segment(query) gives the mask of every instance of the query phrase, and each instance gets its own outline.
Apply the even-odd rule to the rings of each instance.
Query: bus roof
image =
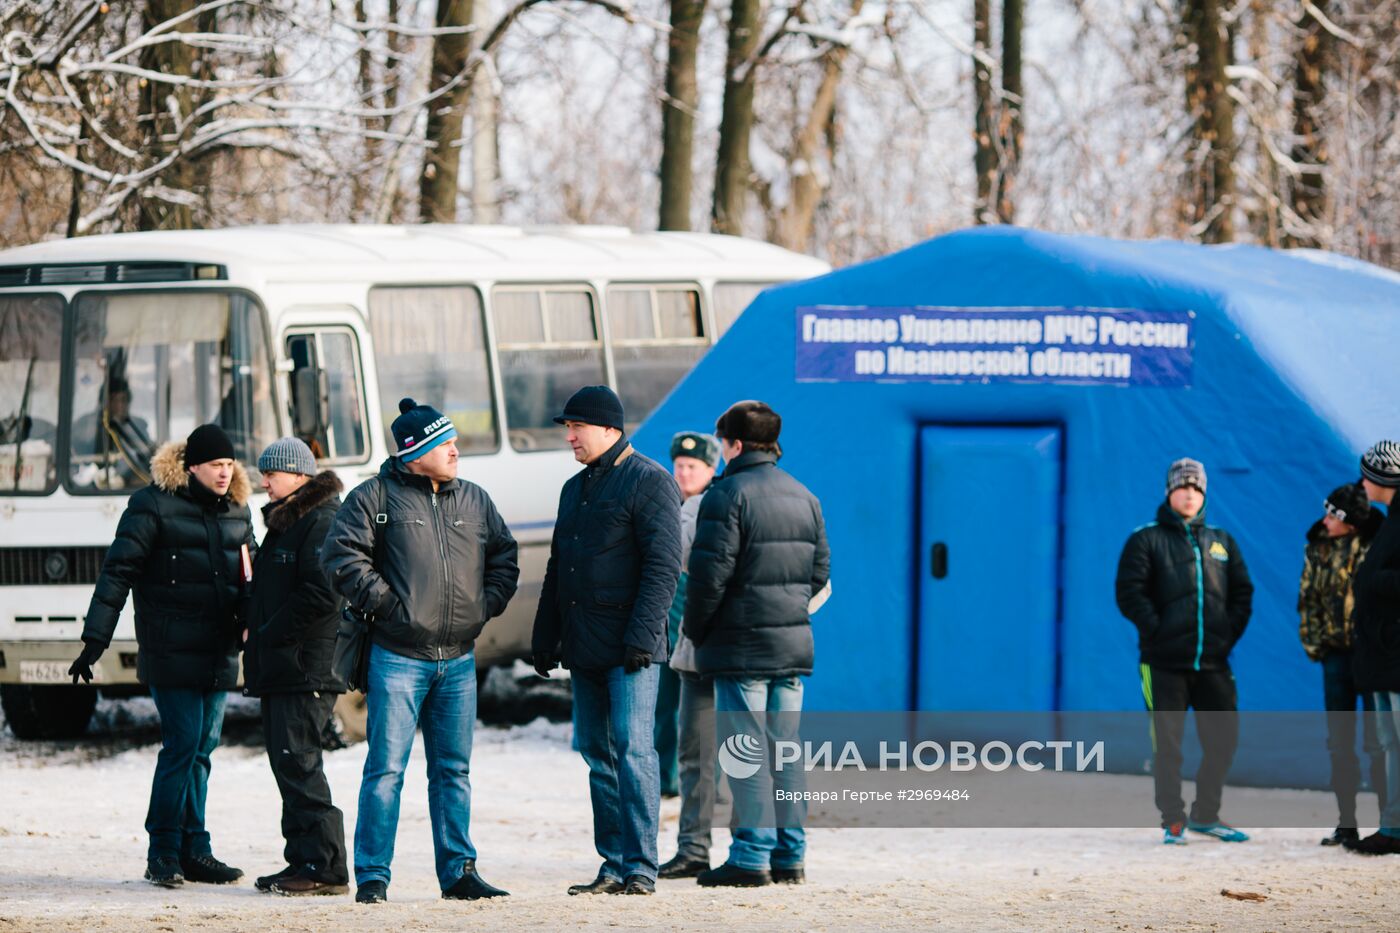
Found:
[[[226,265],[242,273],[255,265],[261,278],[278,281],[322,279],[330,270],[354,267],[363,276],[395,279],[424,273],[430,267],[451,263],[452,275],[470,274],[474,265],[492,277],[576,274],[577,269],[595,269],[607,276],[723,276],[737,279],[806,277],[830,270],[822,261],[763,242],[718,234],[679,232],[634,233],[625,228],[601,226],[372,225],[320,224],[255,226],[214,230],[132,232],[48,241],[0,251],[0,266],[152,261]]]

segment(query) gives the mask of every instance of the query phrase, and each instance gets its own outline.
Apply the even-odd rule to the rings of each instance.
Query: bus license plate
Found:
[[[21,683],[46,684],[72,684],[72,678],[67,672],[71,662],[46,660],[42,661],[23,660],[20,664],[20,679]],[[93,681],[97,683],[102,681],[101,670],[95,667]]]

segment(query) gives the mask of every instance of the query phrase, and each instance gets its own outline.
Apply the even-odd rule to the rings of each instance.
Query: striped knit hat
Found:
[[[1175,489],[1187,486],[1194,487],[1204,495],[1206,493],[1207,479],[1204,465],[1198,461],[1190,458],[1182,458],[1172,463],[1169,468],[1166,483],[1166,491],[1169,496]]]
[[[1360,465],[1362,477],[1382,487],[1400,487],[1400,444],[1390,440],[1382,440],[1373,445],[1362,457]]]
[[[419,405],[413,398],[402,398],[399,404],[400,415],[393,421],[391,429],[398,449],[395,454],[404,463],[411,462],[446,441],[456,440],[457,432],[451,420],[429,405]]]

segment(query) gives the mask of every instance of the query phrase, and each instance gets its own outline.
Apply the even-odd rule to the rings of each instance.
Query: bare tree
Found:
[[[660,168],[660,203],[658,228],[662,230],[691,230],[691,204],[693,184],[694,124],[699,101],[696,71],[701,29],[706,4],[704,0],[670,0],[670,25],[662,113],[662,152]]]
[[[991,39],[991,17],[990,0],[973,0],[973,45],[972,56],[974,119],[974,163],[976,194],[973,211],[974,223],[981,224],[994,222],[996,218],[994,204],[997,177],[999,170],[993,75],[993,60],[990,55]]]
[[[754,117],[753,106],[757,74],[757,55],[760,45],[759,26],[764,0],[731,0],[724,89],[711,216],[711,227],[716,232],[742,236],[744,215],[750,188],[750,166],[749,149]]]
[[[1183,215],[1191,233],[1208,242],[1227,242],[1234,239],[1233,211],[1236,204],[1234,162],[1235,155],[1234,106],[1226,70],[1230,60],[1229,36],[1221,16],[1221,0],[1181,0],[1183,36],[1188,52],[1185,77],[1187,114],[1191,122],[1192,145],[1188,153],[1188,190],[1183,206]]]
[[[440,96],[428,109],[425,139],[428,145],[420,178],[420,221],[425,222],[455,222],[457,211],[458,182],[461,160],[460,140],[464,115],[471,98],[471,84],[458,78],[467,68],[471,39],[468,31],[472,25],[472,0],[436,0],[436,25],[442,32],[434,39],[430,90]]]
[[[1292,111],[1294,140],[1291,156],[1299,169],[1291,187],[1292,209],[1299,222],[1308,226],[1288,233],[1287,244],[1294,246],[1321,246],[1316,227],[1325,221],[1326,205],[1325,174],[1328,159],[1327,142],[1321,123],[1321,112],[1325,104],[1325,79],[1332,48],[1332,36],[1322,24],[1327,15],[1327,0],[1314,0],[1304,5],[1299,38],[1295,54]]]
[[[1022,77],[1022,38],[1024,22],[1024,0],[1003,0],[1002,15],[1002,45],[1000,109],[998,124],[999,152],[999,166],[995,201],[997,218],[1002,223],[1011,224],[1015,219],[1014,187],[1020,164],[1024,133],[1022,114],[1024,87]]]

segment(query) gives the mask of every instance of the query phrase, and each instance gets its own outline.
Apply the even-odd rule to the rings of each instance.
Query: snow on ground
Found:
[[[595,875],[585,765],[569,747],[569,726],[538,721],[524,727],[478,729],[473,763],[473,836],[483,877],[512,891],[509,899],[477,903],[441,901],[433,871],[421,742],[406,781],[389,904],[364,908],[345,898],[291,899],[256,893],[249,880],[231,887],[192,885],[171,892],[141,882],[146,842],[142,826],[156,747],[149,739],[93,754],[81,744],[0,742],[0,930],[178,931],[182,930],[395,931],[552,927],[702,930],[984,929],[989,930],[1395,930],[1400,857],[1367,858],[1317,846],[1321,830],[1261,830],[1244,846],[1201,840],[1183,848],[1163,847],[1151,830],[1010,830],[812,829],[806,886],[714,890],[683,881],[661,882],[656,897],[567,897],[565,887]],[[255,875],[280,868],[279,799],[260,747],[238,743],[215,752],[207,816],[217,856]],[[361,745],[328,754],[327,772],[350,833],[365,747]],[[663,801],[661,857],[673,854],[678,804]],[[1121,775],[1117,780],[1151,807],[1150,779]],[[1264,902],[1237,901],[1222,896],[1221,889],[1260,893]],[[718,829],[713,860],[722,860],[729,834]]]

